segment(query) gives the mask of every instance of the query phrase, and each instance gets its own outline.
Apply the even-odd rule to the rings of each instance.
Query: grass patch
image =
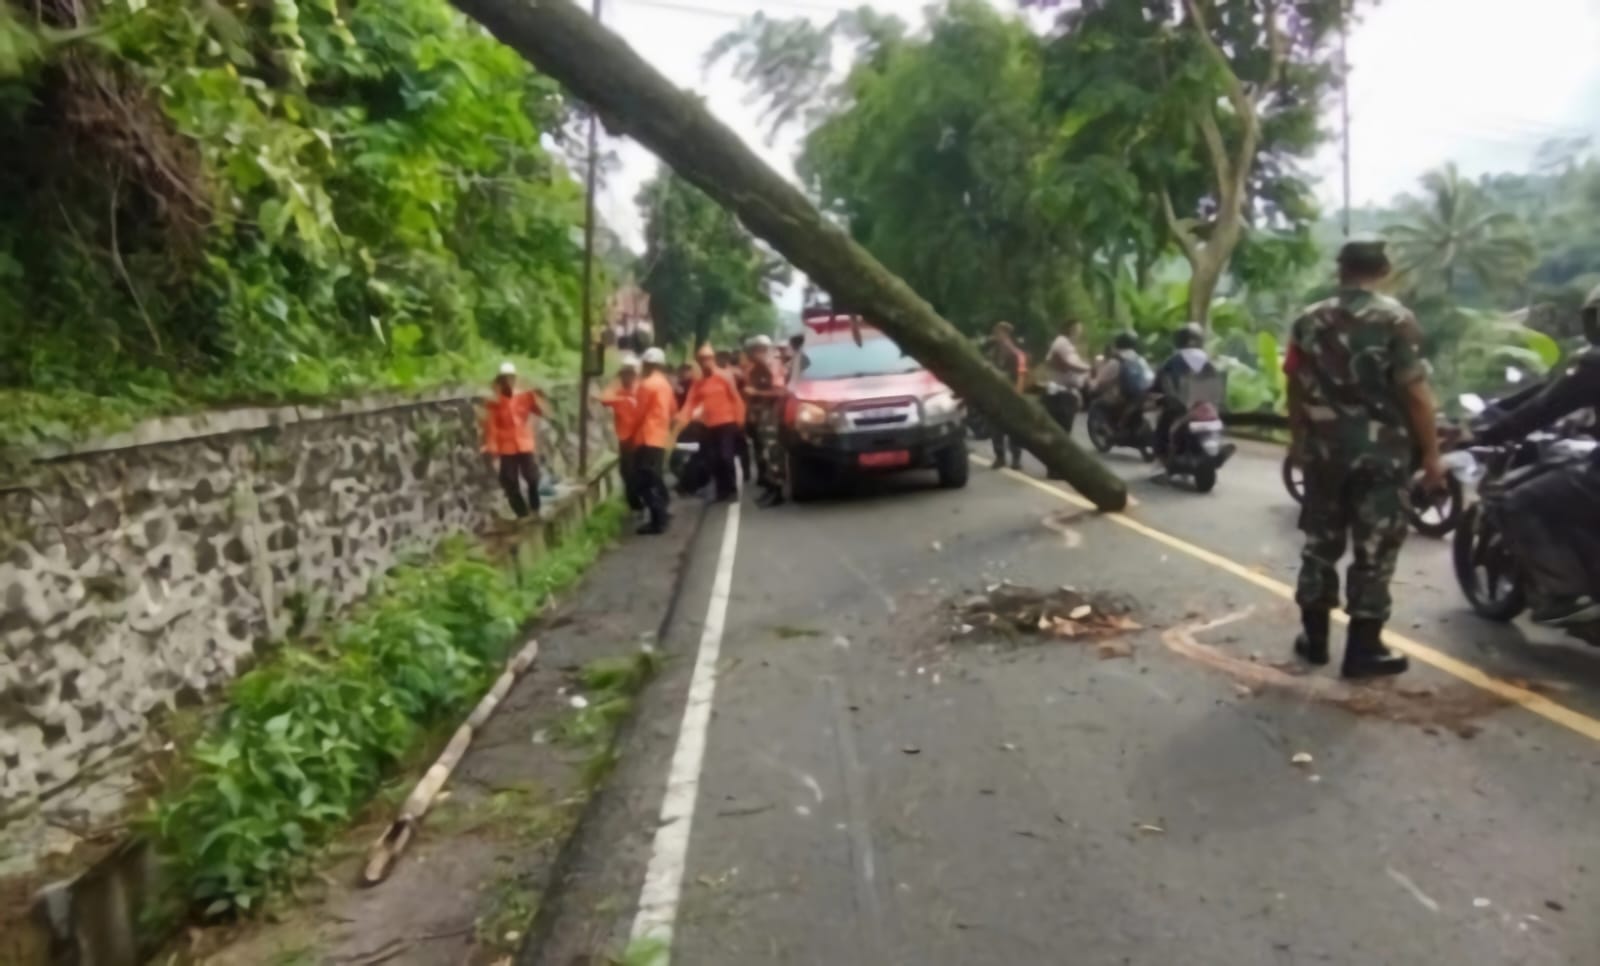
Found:
[[[614,740],[617,730],[632,711],[634,698],[659,671],[660,657],[654,650],[640,650],[631,655],[600,658],[586,664],[576,675],[576,682],[586,705],[569,710],[557,721],[553,733],[557,741],[587,751],[581,778],[584,787],[591,790],[603,782],[618,761]]]
[[[788,625],[778,625],[771,628],[774,635],[783,640],[814,638],[822,636],[822,632],[816,629],[808,627]]]
[[[499,672],[501,663],[518,641],[520,624],[577,579],[618,531],[625,511],[614,502],[601,505],[571,537],[518,578],[491,563],[465,539],[446,542],[430,560],[402,566],[387,576],[381,589],[323,641],[288,646],[234,683],[217,726],[188,751],[183,777],[159,798],[147,823],[168,874],[169,916],[186,911],[210,918],[247,912],[290,886],[317,848],[360,811],[419,741],[469,708]]]

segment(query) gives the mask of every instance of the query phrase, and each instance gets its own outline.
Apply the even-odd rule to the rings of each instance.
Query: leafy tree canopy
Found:
[[[657,341],[668,345],[687,341],[696,347],[714,337],[731,342],[750,334],[772,332],[778,317],[771,297],[789,281],[788,265],[757,243],[736,218],[687,181],[665,169],[642,188],[637,201],[645,215],[646,251],[636,269],[641,285],[650,296]]]
[[[482,375],[473,364],[503,353],[547,358],[576,344],[581,192],[541,138],[559,135],[569,113],[555,86],[440,0],[394,0],[350,5],[321,0],[225,5],[205,0],[0,0],[0,345],[0,390],[7,398],[5,436],[26,439],[72,432],[73,420],[187,402],[312,396],[447,376]]]

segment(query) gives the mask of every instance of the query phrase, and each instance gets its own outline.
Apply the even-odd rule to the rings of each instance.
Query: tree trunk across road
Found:
[[[764,163],[694,97],[676,88],[620,39],[568,0],[454,0],[454,5],[598,112],[609,128],[633,137],[722,205],[734,211],[742,222],[836,299],[861,311],[906,351],[1102,510],[1119,511],[1127,504],[1125,484],[1093,456],[1076,446],[1040,408],[1017,392],[952,325],[813,206],[799,190]]]

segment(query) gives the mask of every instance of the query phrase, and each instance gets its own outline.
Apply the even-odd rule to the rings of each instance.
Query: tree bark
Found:
[[[1116,475],[1069,439],[1038,405],[1019,394],[949,322],[820,212],[797,189],[760,160],[732,131],[713,117],[697,99],[674,87],[618,37],[567,0],[452,0],[458,8],[598,112],[609,128],[633,137],[726,208],[833,297],[855,307],[970,404],[978,408],[1102,511],[1119,511],[1126,505],[1126,487]]]

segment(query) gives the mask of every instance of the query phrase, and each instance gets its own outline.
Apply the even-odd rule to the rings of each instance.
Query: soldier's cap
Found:
[[[1387,270],[1390,265],[1386,250],[1386,241],[1380,238],[1362,238],[1348,240],[1340,248],[1337,257],[1337,262],[1340,266],[1360,271],[1378,271]]]

